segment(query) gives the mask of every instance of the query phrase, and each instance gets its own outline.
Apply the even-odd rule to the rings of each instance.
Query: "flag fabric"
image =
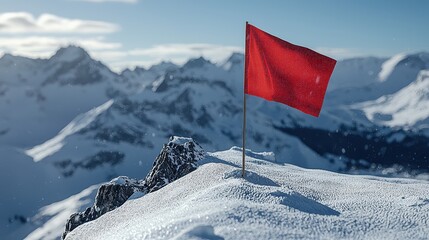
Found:
[[[310,49],[292,44],[267,33],[249,24],[246,24],[245,77],[244,92],[247,94],[257,96],[267,100],[279,102],[290,106],[308,114],[318,117],[322,106],[329,79],[336,64],[336,60],[318,53]]]

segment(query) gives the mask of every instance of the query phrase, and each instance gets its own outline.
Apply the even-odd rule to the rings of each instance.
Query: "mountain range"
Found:
[[[127,69],[117,74],[101,62],[95,60],[82,48],[74,46],[59,49],[50,59],[33,59],[6,54],[0,58],[0,163],[0,187],[4,190],[0,197],[0,233],[8,239],[22,238],[42,227],[55,216],[66,216],[89,204],[91,198],[87,198],[72,210],[44,213],[45,207],[79,195],[90,196],[98,184],[122,175],[138,178],[146,176],[162,145],[173,135],[192,137],[208,151],[218,151],[241,145],[244,56],[236,52],[222,63],[213,63],[203,58],[191,59],[181,67],[166,61],[148,68]],[[401,176],[429,179],[429,87],[429,54],[425,53],[397,54],[390,58],[367,57],[344,60],[338,62],[330,82],[320,118],[315,118],[283,105],[248,96],[247,123],[247,147],[256,151],[273,151],[276,157],[272,161],[282,164],[289,163],[307,168],[317,168],[340,172]]]

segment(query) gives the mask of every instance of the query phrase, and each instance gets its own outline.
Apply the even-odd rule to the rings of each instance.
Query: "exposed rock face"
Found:
[[[104,184],[99,188],[96,196],[94,205],[83,212],[75,213],[71,215],[66,224],[62,239],[65,239],[67,234],[80,225],[96,219],[107,212],[111,211],[125,203],[128,198],[135,193],[139,192],[143,194],[153,192],[159,189],[185,175],[193,171],[197,168],[197,161],[202,159],[205,155],[204,151],[198,143],[194,142],[192,138],[171,137],[168,143],[164,145],[160,153],[156,159],[151,170],[144,180],[131,179],[125,176],[121,176],[112,180],[108,183]]]
[[[94,205],[83,212],[75,213],[71,215],[66,224],[65,230],[62,236],[63,240],[68,233],[83,223],[91,221],[96,219],[107,212],[111,211],[120,206],[135,192],[140,191],[144,191],[143,185],[140,181],[123,176],[121,176],[112,180],[108,183],[104,184],[98,189]]]
[[[150,192],[156,191],[171,182],[193,171],[197,168],[197,161],[204,158],[205,153],[201,146],[190,138],[171,137],[169,143],[164,145],[160,153],[156,159],[151,170],[144,180],[146,189]]]

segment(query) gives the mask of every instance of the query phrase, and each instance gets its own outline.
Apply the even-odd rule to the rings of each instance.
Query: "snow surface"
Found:
[[[78,239],[303,239],[426,239],[429,234],[429,209],[428,182],[416,180],[339,174],[321,170],[309,170],[286,164],[282,165],[259,159],[263,157],[257,153],[247,157],[246,171],[246,179],[240,178],[241,151],[235,148],[226,151],[210,153],[197,170],[157,191],[129,201],[115,210],[106,214],[94,221],[84,224],[67,235],[67,240]]]

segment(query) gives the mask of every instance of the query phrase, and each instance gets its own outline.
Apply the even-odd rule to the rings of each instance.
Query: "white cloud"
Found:
[[[61,47],[67,46],[71,44],[81,46],[89,52],[92,57],[103,62],[116,71],[120,71],[126,68],[132,68],[136,66],[141,66],[148,67],[162,61],[171,61],[177,64],[182,64],[191,58],[202,56],[216,63],[224,60],[234,52],[243,52],[241,47],[207,44],[173,44],[157,45],[152,47],[127,50],[123,47],[121,43],[107,41],[104,37],[67,37],[45,36],[28,36],[24,37],[20,36],[16,37],[0,37],[0,56],[4,53],[10,53],[14,55],[25,56],[35,58],[47,58],[51,56]]]
[[[171,44],[157,45],[147,48],[134,49],[127,51],[123,51],[119,50],[115,51],[94,51],[93,54],[97,59],[109,59],[110,65],[116,72],[125,68],[132,68],[136,66],[141,66],[148,67],[162,61],[170,61],[179,65],[183,64],[191,58],[194,58],[202,56],[205,58],[210,60],[215,63],[223,61],[234,52],[243,52],[242,47],[220,45],[195,43],[196,44]]]
[[[149,48],[141,49],[136,49],[129,52],[130,56],[142,56],[151,57],[157,59],[169,60],[178,63],[182,63],[188,59],[193,57],[197,57],[202,56],[215,62],[218,62],[223,60],[234,52],[243,52],[242,47],[208,44],[197,43],[195,44],[171,44],[157,45]]]
[[[315,49],[315,51],[316,51],[327,56],[337,59],[345,59],[349,58],[362,56],[366,56],[367,54],[361,52],[355,49],[341,48],[333,48],[320,47]]]
[[[88,2],[97,3],[104,3],[109,2],[126,3],[136,3],[139,1],[137,0],[73,0],[76,1]]]
[[[43,14],[38,17],[33,16],[31,13],[25,12],[9,12],[0,14],[0,33],[76,33],[109,33],[119,31],[119,26],[115,24],[107,22],[77,19],[69,19],[50,14]]]
[[[121,43],[106,42],[103,37],[85,38],[47,37],[35,36],[31,36],[29,37],[0,37],[0,52],[23,56],[31,57],[44,58],[51,56],[58,48],[70,45],[72,44],[81,46],[88,50],[93,51],[111,51],[122,47]]]

